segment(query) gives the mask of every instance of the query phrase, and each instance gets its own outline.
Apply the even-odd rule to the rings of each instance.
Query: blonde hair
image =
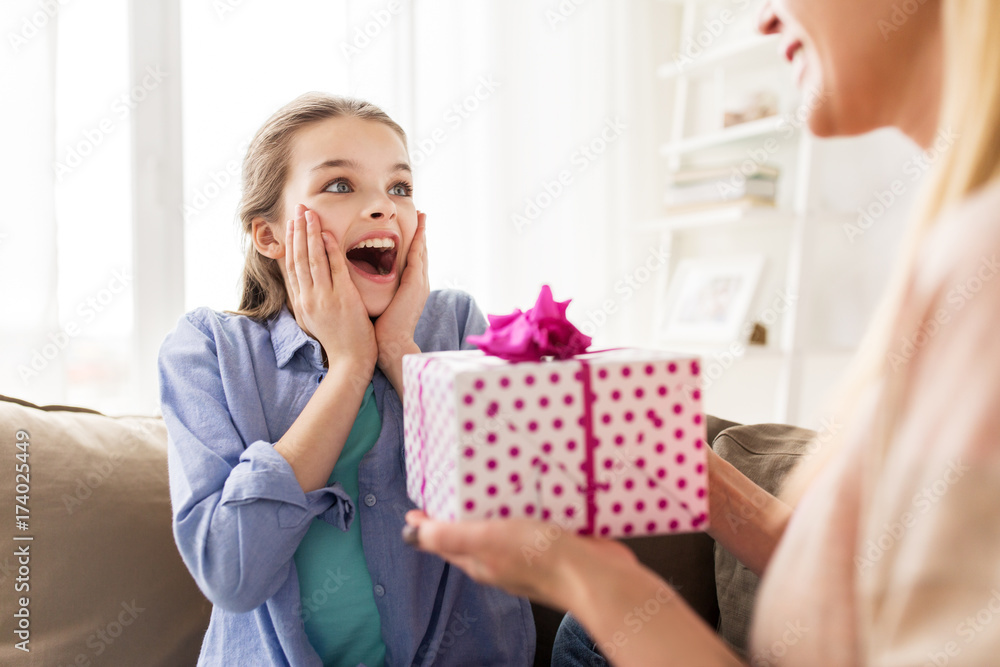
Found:
[[[1000,176],[1000,40],[996,39],[996,31],[1000,26],[1000,4],[994,0],[941,0],[941,17],[944,53],[942,99],[938,128],[945,131],[961,130],[956,142],[938,160],[923,192],[903,245],[902,253],[872,325],[866,334],[833,402],[837,414],[846,417],[852,414],[862,396],[879,382],[885,382],[869,449],[874,466],[879,467],[890,444],[902,407],[903,379],[889,370],[894,341],[916,328],[919,322],[905,322],[900,319],[907,282],[917,268],[917,256],[923,240],[944,211]],[[795,504],[815,477],[844,443],[844,434],[837,433],[817,440],[818,449],[790,475],[781,495],[791,504]]]
[[[259,216],[273,224],[278,222],[283,208],[282,196],[288,174],[292,140],[300,130],[314,123],[332,118],[351,117],[382,123],[392,129],[406,146],[407,139],[404,130],[379,107],[366,101],[314,92],[301,95],[274,113],[257,132],[250,144],[243,162],[242,197],[239,209],[239,218],[245,246],[245,263],[241,280],[241,298],[238,310],[232,312],[261,321],[270,319],[280,312],[288,297],[278,262],[259,253],[252,243],[252,222]]]

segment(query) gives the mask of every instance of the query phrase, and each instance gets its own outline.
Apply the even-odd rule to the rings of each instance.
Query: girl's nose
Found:
[[[368,202],[363,212],[363,217],[375,220],[381,220],[387,218],[392,218],[395,214],[395,205],[387,195],[383,194],[381,196],[377,195],[373,196]]]
[[[782,23],[773,6],[772,0],[765,0],[762,7],[761,13],[758,20],[758,31],[765,35],[775,34],[781,31]]]

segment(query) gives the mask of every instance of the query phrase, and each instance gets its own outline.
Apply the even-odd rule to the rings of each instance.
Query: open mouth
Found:
[[[346,252],[347,260],[360,271],[368,275],[383,276],[391,274],[395,267],[397,252],[395,240],[389,237],[367,238]]]

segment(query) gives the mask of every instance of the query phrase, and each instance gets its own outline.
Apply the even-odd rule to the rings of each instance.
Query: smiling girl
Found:
[[[402,449],[401,358],[406,353],[466,348],[465,337],[485,330],[485,320],[469,296],[455,291],[428,292],[424,215],[415,209],[405,132],[382,111],[366,102],[308,93],[282,108],[259,129],[245,157],[240,218],[248,243],[240,310],[234,314],[199,308],[184,316],[162,344],[159,361],[162,409],[169,434],[168,454],[175,538],[186,565],[214,607],[198,665],[511,665],[531,663],[535,631],[528,602],[476,583],[437,557],[405,548],[398,535],[405,513],[415,506],[406,495]]]

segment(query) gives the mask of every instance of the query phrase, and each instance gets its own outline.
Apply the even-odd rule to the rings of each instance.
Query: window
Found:
[[[18,103],[1,105],[0,118],[7,158],[0,165],[9,213],[0,236],[0,260],[7,313],[17,313],[0,324],[5,338],[13,342],[0,376],[4,393],[44,403],[62,402],[127,412],[132,363],[132,336],[130,116],[135,100],[128,86],[128,42],[125,0],[93,0],[65,6],[28,2],[5,3],[9,49],[4,54],[4,77]]]

